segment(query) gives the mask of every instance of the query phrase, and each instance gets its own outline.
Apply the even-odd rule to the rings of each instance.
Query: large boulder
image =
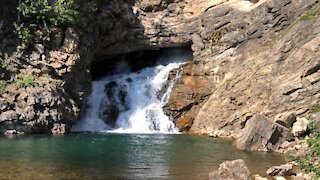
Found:
[[[292,128],[292,132],[294,136],[298,137],[303,135],[307,133],[308,128],[309,120],[305,118],[297,118],[297,122],[294,123]]]
[[[239,159],[238,160],[228,161],[221,163],[218,170],[213,172],[209,174],[209,179],[212,180],[251,180],[251,174],[248,168],[243,160]]]
[[[289,129],[285,128],[285,127],[271,121],[264,116],[259,114],[255,114],[251,119],[249,119],[243,130],[243,135],[238,139],[234,142],[235,146],[239,149],[243,150],[260,151],[265,151],[277,149],[281,144],[283,142],[291,138],[292,136],[290,133]]]

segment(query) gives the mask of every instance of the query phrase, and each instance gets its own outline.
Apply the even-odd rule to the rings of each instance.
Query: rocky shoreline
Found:
[[[252,175],[250,171],[243,160],[239,159],[238,160],[228,161],[221,163],[218,170],[210,173],[209,175],[209,179],[212,180],[222,180],[226,179],[243,180],[266,180],[270,179],[281,180],[291,179],[296,180],[309,180],[311,179],[311,175],[309,174],[298,172],[293,168],[295,164],[294,162],[290,162],[286,164],[278,166],[275,166],[271,167],[267,170],[265,175],[253,174]]]
[[[307,159],[308,154],[312,154],[305,139],[310,139],[310,130],[308,127],[309,122],[306,118],[293,121],[293,126],[289,129],[283,126],[269,120],[264,116],[257,114],[252,117],[246,125],[244,131],[245,133],[233,143],[239,150],[254,151],[273,151],[284,154],[287,162],[288,163],[277,166],[269,167],[264,175],[252,174],[250,173],[243,160],[226,161],[221,164],[219,169],[209,175],[209,179],[248,179],[263,180],[272,178],[273,179],[303,179],[307,180],[312,179],[317,179],[309,172],[303,172],[299,167],[300,159]],[[309,117],[316,125],[316,129],[319,129],[320,121],[320,114],[319,112]],[[315,159],[313,165],[316,165],[317,161]]]

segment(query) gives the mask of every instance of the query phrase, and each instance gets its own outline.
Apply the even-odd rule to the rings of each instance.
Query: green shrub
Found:
[[[307,138],[307,143],[310,148],[311,152],[303,159],[298,159],[297,162],[298,167],[303,170],[307,171],[312,172],[313,176],[314,179],[318,179],[320,176],[320,133],[316,130],[316,126],[314,121],[311,121],[310,125],[309,123],[309,128],[311,132],[308,139]]]
[[[5,81],[1,80],[0,81],[0,94],[3,94],[4,93],[6,88],[6,84]]]
[[[76,7],[75,0],[23,0],[19,5],[18,10],[21,16],[17,23],[15,23],[15,30],[18,36],[22,41],[26,42],[30,42],[34,40],[34,38],[38,38],[42,40],[49,37],[50,33],[50,29],[53,27],[66,27],[71,26],[76,24],[78,20],[79,12]]]
[[[232,79],[227,79],[224,83],[228,86],[229,86],[232,81]]]
[[[313,112],[315,113],[320,112],[320,104],[317,105],[313,107]]]
[[[32,35],[30,31],[30,27],[25,27],[23,23],[20,24],[14,23],[15,28],[15,32],[17,33],[19,40],[20,38],[23,42],[27,42],[31,40]]]
[[[28,76],[24,77],[22,79],[18,79],[16,82],[16,85],[22,88],[25,88],[29,86],[35,82],[35,77],[33,76]]]
[[[4,60],[0,61],[0,67],[4,69],[5,69],[9,66],[10,62],[9,60]]]
[[[300,21],[308,21],[316,19],[317,17],[315,14],[312,13],[304,15],[299,18]]]
[[[299,17],[299,20],[302,21],[308,21],[315,20],[319,17],[320,11],[320,6],[318,1],[310,10],[303,15]]]

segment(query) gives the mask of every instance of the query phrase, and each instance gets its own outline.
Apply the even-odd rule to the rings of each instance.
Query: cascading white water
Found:
[[[128,65],[124,62],[120,62],[116,68],[117,75],[104,77],[103,79],[93,82],[93,91],[88,100],[88,107],[85,117],[72,127],[72,132],[81,132],[85,131],[96,132],[138,133],[179,133],[173,122],[163,113],[163,107],[168,101],[174,82],[179,76],[178,71],[176,78],[170,82],[167,82],[170,71],[177,68],[192,57],[191,51],[183,48],[166,49],[158,58],[156,67],[148,67],[136,72],[132,72],[128,71]],[[166,84],[167,88],[163,94],[162,92],[163,88]]]

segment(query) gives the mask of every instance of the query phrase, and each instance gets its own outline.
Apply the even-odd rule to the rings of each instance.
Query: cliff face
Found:
[[[175,87],[169,103],[166,108],[173,117],[181,129],[190,130],[189,133],[206,134],[216,137],[227,137],[238,138],[241,134],[241,130],[245,125],[247,120],[257,113],[261,113],[278,123],[287,126],[288,121],[293,118],[307,116],[313,107],[319,104],[320,77],[319,66],[319,19],[315,17],[320,13],[318,1],[289,1],[260,1],[255,5],[242,1],[229,1],[213,7],[201,15],[201,28],[193,37],[194,60],[180,69],[184,74]]]
[[[0,51],[0,58],[12,62],[5,68],[1,67],[1,76],[6,82],[6,87],[0,98],[0,132],[24,132],[31,133],[40,132],[63,133],[68,132],[73,124],[78,120],[81,113],[80,108],[91,91],[91,65],[128,52],[148,50],[187,45],[191,45],[194,55],[194,60],[181,67],[182,77],[174,87],[170,101],[165,108],[167,113],[171,115],[180,129],[194,133],[233,137],[242,129],[249,118],[258,112],[278,121],[284,120],[292,115],[303,116],[309,113],[310,108],[319,102],[319,19],[318,0],[303,1],[283,0],[261,0],[255,4],[248,1],[236,0],[218,0],[214,1],[198,0],[144,0],[140,1],[128,0],[97,1],[99,10],[89,15],[89,20],[78,29],[69,28],[65,30],[58,30],[56,36],[52,37],[50,46],[36,44],[36,50],[29,52],[22,46],[18,46],[18,42],[12,34],[12,29],[0,26]],[[17,83],[27,81],[26,76],[33,80],[26,85]],[[298,19],[304,14],[306,18]]]

